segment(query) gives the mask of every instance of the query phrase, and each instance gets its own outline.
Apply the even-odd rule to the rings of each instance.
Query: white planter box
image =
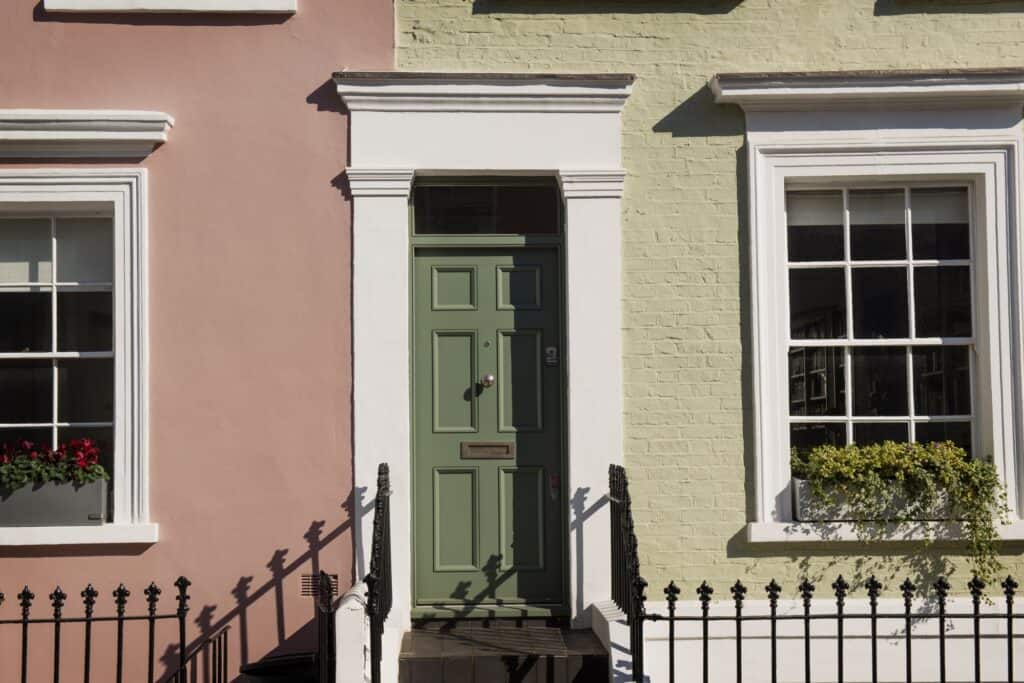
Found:
[[[849,506],[840,501],[833,505],[829,505],[814,496],[809,481],[793,478],[792,487],[794,502],[794,515],[797,522],[842,522],[865,521],[885,521],[881,519],[875,520],[861,520],[850,510]],[[938,498],[932,510],[921,519],[915,521],[944,521],[952,519],[948,504],[943,494],[939,493]],[[894,506],[898,505],[899,501],[895,501]]]

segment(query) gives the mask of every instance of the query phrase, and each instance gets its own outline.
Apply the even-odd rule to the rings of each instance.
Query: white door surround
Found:
[[[553,175],[559,179],[565,200],[567,428],[567,493],[569,598],[575,625],[589,625],[590,606],[611,596],[609,519],[606,497],[608,465],[621,462],[622,440],[621,239],[621,197],[625,174],[621,167],[621,111],[634,81],[630,75],[423,74],[419,73],[335,73],[336,87],[351,116],[351,163],[347,171],[353,204],[353,326],[354,480],[357,508],[364,509],[374,496],[377,464],[390,463],[394,604],[385,632],[384,680],[396,680],[399,639],[410,623],[412,573],[411,534],[409,193],[416,173]],[[373,515],[356,518],[356,574],[361,578],[367,570]]]

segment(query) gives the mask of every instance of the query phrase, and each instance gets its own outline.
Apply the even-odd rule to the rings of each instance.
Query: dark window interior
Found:
[[[413,195],[416,233],[422,235],[441,234],[558,234],[560,224],[560,194],[554,182],[535,184],[510,183],[506,184],[497,183],[491,184],[441,185],[427,184],[415,187]]]

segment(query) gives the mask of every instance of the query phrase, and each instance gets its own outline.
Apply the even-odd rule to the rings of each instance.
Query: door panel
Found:
[[[504,248],[468,250],[427,249],[418,251],[414,260],[413,362],[414,440],[414,530],[415,596],[417,607],[439,607],[447,613],[468,614],[473,608],[506,605],[560,606],[563,602],[562,395],[559,276],[557,252],[553,250]],[[489,374],[495,379],[491,387],[483,380]]]

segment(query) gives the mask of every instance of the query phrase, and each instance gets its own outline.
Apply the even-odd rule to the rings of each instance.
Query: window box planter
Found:
[[[85,484],[48,482],[23,486],[13,491],[0,487],[0,526],[84,526],[103,525],[106,517],[108,480],[102,479]]]
[[[885,521],[884,519],[871,520],[859,519],[849,507],[840,500],[831,505],[819,499],[814,495],[810,482],[806,480],[793,478],[792,485],[794,504],[794,514],[796,521],[821,523],[830,522]],[[948,521],[952,518],[948,502],[943,494],[939,493],[932,509],[918,521]],[[899,499],[893,502],[894,513],[892,517],[898,517],[896,512],[899,508]]]

